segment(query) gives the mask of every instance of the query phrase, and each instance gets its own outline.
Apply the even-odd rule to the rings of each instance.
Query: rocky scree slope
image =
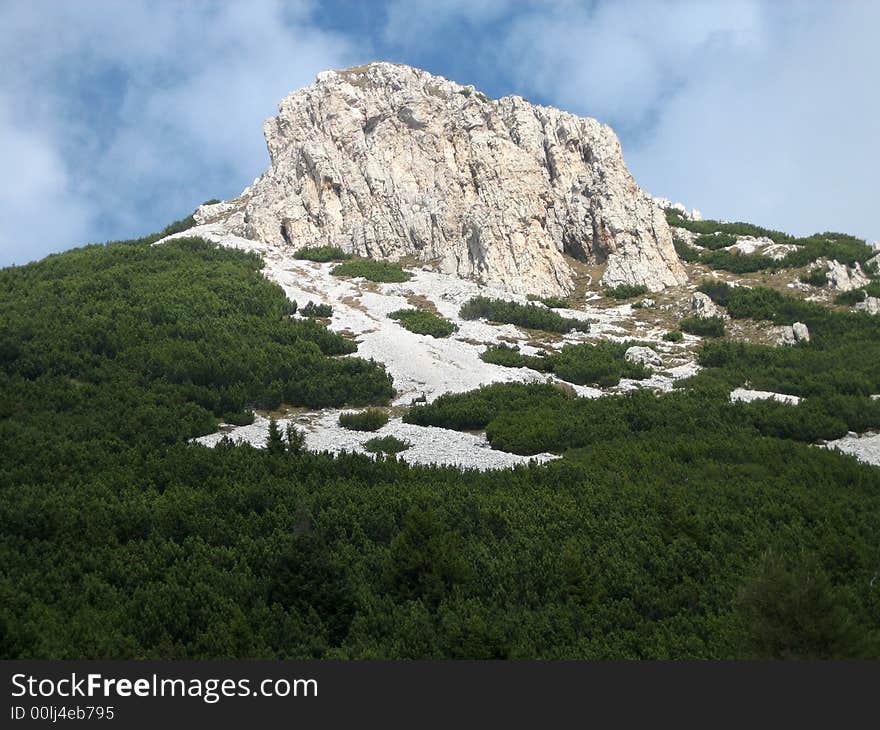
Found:
[[[375,63],[342,71],[323,71],[312,85],[291,94],[281,101],[278,116],[265,121],[264,130],[271,159],[270,168],[235,200],[200,207],[195,216],[197,223],[221,223],[227,232],[282,248],[333,245],[360,256],[384,259],[413,258],[438,265],[441,271],[509,290],[540,295],[566,295],[574,290],[574,272],[563,254],[589,264],[605,264],[603,284],[642,284],[653,290],[684,283],[687,277],[678,259],[663,211],[640,189],[627,169],[615,132],[595,120],[536,105],[514,95],[493,101],[473,89],[407,66]]]

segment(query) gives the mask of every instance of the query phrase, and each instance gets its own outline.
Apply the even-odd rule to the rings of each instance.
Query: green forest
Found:
[[[295,431],[264,450],[225,441],[212,449],[189,442],[227,422],[250,422],[254,411],[287,406],[384,406],[393,397],[393,383],[381,364],[352,357],[356,345],[313,319],[296,318],[281,289],[261,277],[259,257],[189,238],[152,247],[153,238],[81,248],[0,272],[0,490],[0,655],[4,658],[818,658],[880,657],[880,470],[812,443],[880,425],[880,341],[876,317],[838,312],[770,291],[707,285],[702,288],[734,317],[780,324],[807,322],[812,342],[783,349],[708,339],[698,355],[705,369],[672,394],[635,393],[589,400],[551,385],[501,384],[410,408],[407,423],[486,432],[493,446],[528,456],[550,450],[562,459],[489,473],[407,465],[391,454],[406,443],[375,439],[376,456],[306,452]],[[541,305],[510,309],[490,300],[474,303],[472,315],[551,328],[573,326]],[[729,388],[744,384],[804,396],[800,405],[729,403]],[[339,274],[397,280],[400,276],[353,261]],[[591,367],[582,350],[557,366]],[[618,351],[590,350],[590,354],[620,365]]]

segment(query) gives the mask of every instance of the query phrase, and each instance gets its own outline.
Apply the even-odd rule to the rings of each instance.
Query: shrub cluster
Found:
[[[606,340],[602,340],[594,344],[565,345],[560,351],[552,353],[545,358],[548,370],[564,381],[580,385],[595,385],[601,387],[617,386],[621,378],[644,379],[651,376],[651,369],[641,363],[631,362],[625,358],[625,352],[633,343],[629,342],[619,343]]]
[[[707,219],[698,221],[685,218],[678,209],[668,208],[666,212],[667,223],[671,226],[681,228],[700,234],[712,234],[719,233],[737,236],[768,237],[776,243],[790,243],[793,237],[780,231],[765,228],[748,223],[741,222],[723,223],[719,221]]]
[[[568,302],[564,299],[557,297],[541,297],[534,295],[528,295],[527,298],[530,301],[537,301],[549,308],[568,308]]]
[[[314,247],[304,247],[297,250],[294,254],[294,258],[302,260],[308,260],[318,262],[343,261],[348,260],[352,258],[351,254],[338,247],[330,246],[318,246]]]
[[[403,417],[405,423],[424,426],[435,426],[457,430],[482,430],[500,413],[509,409],[531,409],[542,405],[568,400],[574,397],[572,393],[550,384],[495,383],[463,394],[443,394],[429,404],[411,407]]]
[[[648,292],[647,286],[641,285],[636,285],[620,284],[620,285],[605,290],[605,296],[616,299],[627,299],[642,295]]]
[[[596,385],[600,387],[612,387],[618,384],[621,378],[644,379],[651,376],[651,370],[645,365],[628,361],[625,357],[625,352],[633,343],[629,342],[621,343],[603,340],[595,344],[584,343],[575,345],[566,345],[560,351],[541,356],[527,356],[520,353],[517,348],[502,344],[490,347],[481,355],[481,359],[489,363],[510,367],[526,367],[544,372],[551,372],[564,381],[580,385]]]
[[[156,431],[195,436],[213,431],[218,418],[241,423],[252,408],[274,408],[281,403],[319,407],[386,403],[393,393],[391,379],[381,366],[361,359],[334,357],[354,352],[355,345],[313,321],[286,317],[293,307],[280,288],[260,276],[261,259],[253,254],[217,247],[201,239],[183,238],[156,247],[140,243],[116,243],[75,250],[31,265],[4,270],[0,276],[4,290],[14,294],[4,306],[4,325],[0,338],[0,365],[11,378],[25,379],[34,387],[48,387],[53,378],[67,377],[87,385],[76,393],[82,398],[95,383],[111,383],[119,403],[129,403],[138,414],[137,402],[157,403],[166,416]],[[127,418],[118,422],[120,438],[145,439],[142,426]],[[102,406],[86,410],[82,417],[90,419]]]
[[[678,236],[673,236],[673,244],[676,252],[680,259],[687,263],[699,263],[701,260],[701,255],[699,251],[691,246]]]
[[[375,437],[366,441],[363,445],[364,450],[371,453],[395,454],[406,450],[411,447],[410,443],[399,439],[394,436],[391,435],[383,437]]]
[[[731,246],[736,243],[737,236],[730,233],[719,232],[711,234],[702,234],[696,237],[695,244],[707,249],[715,250]]]
[[[824,287],[828,282],[827,276],[828,276],[828,267],[815,267],[805,273],[800,275],[799,280],[803,283],[818,287]]]
[[[366,410],[358,412],[349,412],[341,413],[339,417],[339,424],[345,428],[350,430],[361,431],[375,431],[387,424],[389,417],[387,413],[380,409],[371,408]]]
[[[864,313],[838,312],[814,302],[810,302],[766,288],[732,287],[719,282],[699,286],[717,303],[723,304],[732,318],[746,318],[769,321],[779,325],[790,325],[797,321],[805,323],[811,334],[811,342],[798,348],[764,346],[741,342],[706,342],[699,354],[699,362],[706,369],[684,383],[687,387],[707,387],[730,388],[749,382],[753,388],[806,396],[831,394],[868,395],[880,392],[880,322],[878,318]]]
[[[566,318],[547,308],[533,304],[520,304],[504,300],[477,296],[465,302],[460,309],[460,316],[467,320],[484,319],[496,322],[513,324],[524,328],[563,333],[573,330],[589,332],[589,322],[576,318]]]
[[[448,337],[458,329],[456,325],[448,320],[428,311],[416,309],[402,309],[389,313],[389,318],[396,320],[406,329],[416,334],[428,335],[437,338]]]
[[[679,323],[680,330],[687,333],[705,337],[720,337],[724,336],[725,332],[724,320],[719,316],[709,317],[701,317],[692,316],[682,319]]]
[[[880,402],[863,397],[833,395],[806,399],[798,406],[768,400],[749,403],[732,403],[726,398],[694,391],[661,395],[642,389],[620,396],[593,399],[567,397],[546,385],[497,384],[466,393],[445,396],[431,404],[411,409],[404,419],[408,422],[464,430],[484,427],[492,447],[519,454],[531,455],[548,451],[558,453],[604,441],[614,441],[654,431],[659,435],[675,433],[679,435],[709,433],[719,436],[756,431],[762,435],[811,443],[819,439],[836,439],[850,431],[880,427]]]
[[[835,303],[840,304],[853,305],[864,300],[867,296],[874,297],[880,297],[880,281],[872,281],[866,286],[840,293],[834,298]]]
[[[411,274],[402,269],[400,265],[385,261],[378,261],[370,259],[352,259],[336,266],[332,269],[331,274],[335,276],[356,277],[361,277],[373,282],[384,283],[398,283],[407,281],[411,278]]]
[[[310,301],[299,311],[303,316],[309,318],[328,318],[332,316],[333,312],[333,308],[331,305],[323,303],[315,303]]]
[[[518,347],[503,343],[490,346],[479,356],[483,361],[487,363],[508,367],[527,367],[536,370],[543,371],[547,370],[546,358],[538,356],[530,356],[524,355],[520,352]]]

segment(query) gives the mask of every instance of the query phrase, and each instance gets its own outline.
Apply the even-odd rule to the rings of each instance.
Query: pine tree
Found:
[[[271,418],[269,424],[268,436],[266,444],[267,450],[270,454],[278,455],[285,453],[285,444],[281,430],[275,418]]]
[[[292,454],[300,454],[305,448],[305,433],[291,423],[287,425],[286,433],[287,451]]]

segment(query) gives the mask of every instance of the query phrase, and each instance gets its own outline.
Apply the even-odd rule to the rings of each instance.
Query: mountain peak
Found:
[[[636,184],[625,165],[618,139],[608,126],[514,96],[492,100],[475,89],[406,65],[378,62],[319,74],[314,83],[283,98],[277,115],[263,124],[272,166],[236,200],[199,209],[198,221],[223,221],[230,232],[281,247],[332,245],[362,256],[387,259],[411,257],[435,264],[443,271],[504,288],[542,295],[568,294],[574,289],[574,272],[567,256],[588,264],[604,265],[604,284],[643,284],[654,290],[684,282],[685,276],[672,245],[670,231],[660,208]]]

